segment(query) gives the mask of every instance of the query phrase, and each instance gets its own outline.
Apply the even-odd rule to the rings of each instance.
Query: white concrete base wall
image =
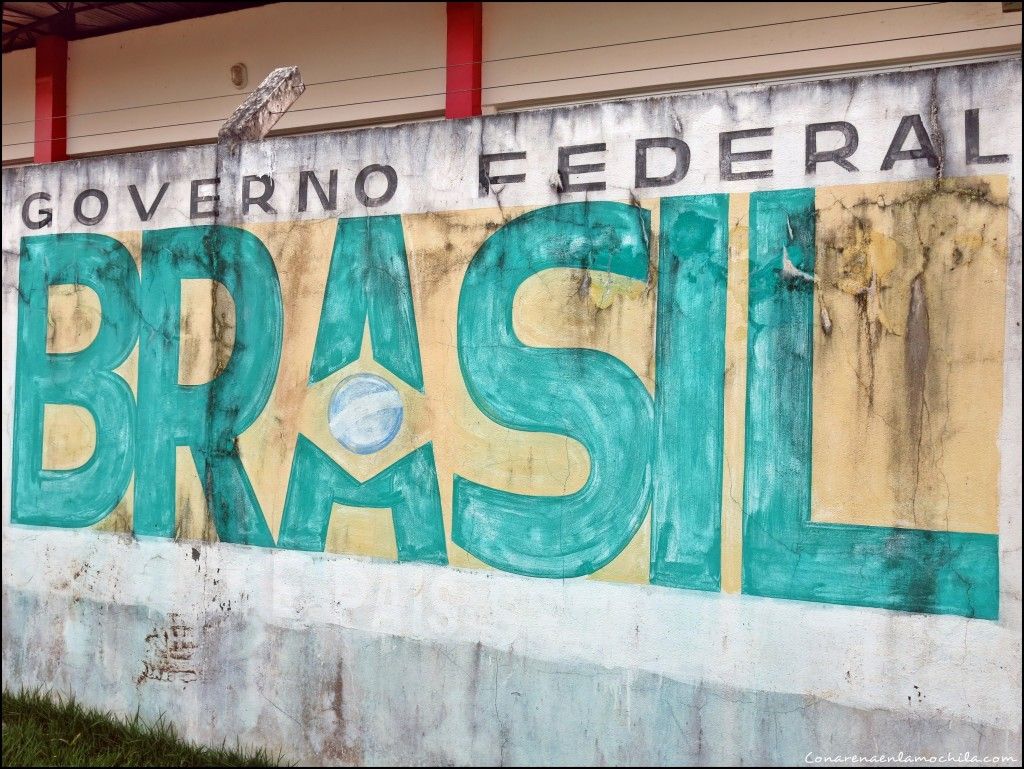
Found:
[[[457,765],[490,764],[801,764],[807,755],[889,754],[1020,756],[1019,702],[1020,633],[990,622],[577,580],[534,580],[505,574],[218,545],[203,545],[11,526],[3,542],[3,668],[6,687],[43,686],[75,694],[83,703],[123,713],[169,714],[189,738],[217,744],[227,736],[268,747],[302,763]]]

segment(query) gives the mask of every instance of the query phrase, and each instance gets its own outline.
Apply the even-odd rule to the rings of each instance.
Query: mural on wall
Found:
[[[11,502],[13,524],[70,527],[493,569],[542,578],[578,577],[987,618],[998,617],[998,427],[1002,407],[1008,180],[1004,175],[839,186],[389,215],[164,228],[141,232],[30,234],[21,239]]]

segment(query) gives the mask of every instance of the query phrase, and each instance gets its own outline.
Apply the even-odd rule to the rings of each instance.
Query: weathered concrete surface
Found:
[[[568,763],[581,759],[608,764],[802,764],[805,755],[972,752],[981,755],[1018,755],[1020,736],[1010,658],[984,659],[983,650],[998,646],[1020,652],[1010,634],[992,623],[747,598],[717,597],[653,587],[621,587],[580,580],[561,583],[411,564],[397,565],[223,545],[194,552],[192,545],[56,531],[53,537],[23,536],[5,546],[4,559],[21,567],[26,549],[37,555],[35,575],[4,579],[4,657],[7,679],[72,691],[91,704],[127,712],[172,713],[191,736],[214,742],[226,734],[278,748],[301,762],[438,765]]]
[[[210,146],[3,170],[3,665],[5,686],[47,685],[120,712],[167,713],[196,740],[251,739],[306,763],[795,763],[812,754],[1020,755],[1021,675],[1021,330],[1020,61],[689,95],[242,144],[229,154]],[[723,455],[720,592],[650,585],[653,526],[649,515],[623,550],[591,579],[535,579],[488,569],[452,539],[453,476],[524,494],[559,496],[583,487],[593,466],[579,441],[547,432],[527,433],[495,424],[467,392],[459,353],[458,301],[469,262],[487,237],[535,206],[606,200],[627,202],[651,216],[650,266],[657,264],[661,198],[728,193],[728,254]],[[268,249],[280,280],[285,345],[268,406],[237,442],[274,544],[279,545],[291,459],[300,433],[362,481],[430,441],[435,452],[448,567],[340,556],[398,559],[396,527],[378,504],[332,516],[322,554],[230,545],[212,519],[190,450],[177,448],[174,535],[182,541],[139,536],[131,489],[96,529],[73,530],[12,524],[12,464],[21,236],[90,232],[112,234],[138,264],[145,233],[214,223],[241,226]],[[811,187],[818,262],[810,269],[797,248],[800,221],[774,259],[787,295],[813,299],[813,444],[807,475],[813,522],[895,528],[886,555],[898,561],[902,530],[999,537],[991,570],[956,572],[968,587],[960,605],[930,601],[930,578],[903,603],[888,601],[906,586],[880,582],[874,595],[834,593],[830,584],[811,585],[809,602],[738,594],[744,555],[744,447],[744,394],[768,357],[748,345],[747,308],[766,283],[753,271],[756,192]],[[310,371],[338,218],[401,214],[425,385],[421,391],[379,366],[379,350],[364,348],[358,361],[310,385]],[[524,282],[510,310],[517,335],[530,346],[595,348],[621,360],[650,394],[658,381],[655,321],[662,270],[644,281],[595,269],[541,271]],[[383,452],[354,457],[336,446],[323,416],[335,384],[362,365],[389,380],[401,394],[407,426]],[[216,279],[182,281],[179,384],[202,385],[235,353],[234,302]],[[70,352],[89,343],[103,315],[87,289],[52,289],[48,352]],[[75,468],[91,450],[88,418],[65,403],[46,415],[44,458],[52,470]],[[637,140],[681,136],[689,145],[688,173],[664,187],[639,184]],[[832,161],[807,171],[807,126],[841,119],[860,132],[853,172]],[[606,189],[553,189],[561,147],[606,143],[604,153],[572,155],[564,165],[606,164],[604,172],[571,174],[569,183],[605,180]],[[934,157],[902,158],[880,171],[906,116],[919,115]],[[732,139],[734,153],[772,148],[771,159],[734,161],[734,172],[772,169],[772,176],[723,178],[721,133],[770,127],[773,133]],[[876,550],[834,561],[836,576],[878,567]],[[670,175],[673,159],[651,150],[649,177]],[[116,372],[137,393],[138,350]],[[816,557],[805,542],[787,540],[799,570]],[[482,186],[480,154],[525,153],[494,162]],[[314,171],[322,188],[300,193],[302,171]],[[842,605],[873,602],[937,615]],[[965,126],[973,109],[981,122],[976,144]],[[23,223],[23,203],[39,191],[53,199],[32,204]],[[836,133],[819,136],[817,149],[840,146]],[[328,203],[331,171],[337,175],[337,200]],[[769,586],[793,597],[792,584]]]

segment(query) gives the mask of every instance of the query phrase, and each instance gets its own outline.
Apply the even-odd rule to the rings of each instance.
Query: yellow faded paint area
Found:
[[[997,433],[1002,406],[1004,318],[1007,241],[1007,181],[1003,176],[827,188],[817,192],[817,237],[812,486],[814,521],[991,533],[997,531],[998,450]]]
[[[176,513],[175,536],[179,539],[188,539],[213,542],[218,541],[215,525],[209,512],[203,486],[191,451],[188,447],[180,446],[176,448],[175,460],[176,476]]]
[[[234,302],[226,287],[218,281],[206,279],[187,279],[180,282],[181,306],[178,382],[183,385],[200,385],[211,381],[223,371],[229,361],[234,342],[235,322],[235,311]]]
[[[87,286],[79,284],[58,284],[49,286],[47,308],[48,316],[47,352],[51,354],[79,352],[89,346],[96,337],[101,323],[101,312],[99,299],[94,290]]]
[[[48,470],[70,470],[84,465],[92,455],[96,444],[96,425],[92,414],[85,408],[69,404],[44,404],[44,435],[46,439],[43,444],[42,468]]]
[[[131,533],[133,529],[134,475],[129,482],[125,494],[115,507],[111,514],[94,526],[95,529],[114,533]],[[123,363],[113,371],[127,382],[133,393],[137,392],[137,379],[139,348],[138,343]]]
[[[397,546],[392,518],[387,509],[342,506],[335,503],[332,509],[331,517],[327,532],[325,550],[326,552],[369,556],[389,560],[397,560]]]
[[[721,581],[724,592],[737,593],[741,591],[746,389],[747,354],[749,207],[749,194],[738,194],[730,196],[729,211],[729,249],[726,318],[724,394],[723,406],[724,414],[721,543]]]
[[[530,346],[584,348],[604,351],[620,359],[634,371],[653,396],[654,382],[654,329],[656,306],[656,290],[654,280],[648,283],[599,271],[552,269],[536,274],[522,284],[513,306],[514,329],[522,342]]]
[[[100,300],[93,289],[81,284],[57,284],[49,286],[47,307],[48,321],[47,352],[53,354],[76,352],[86,348],[96,338],[101,322]],[[109,235],[123,244],[129,252],[138,267],[141,262],[141,232],[120,232]]]
[[[126,381],[134,394],[137,393],[137,378],[139,354],[139,348],[137,343],[133,350],[122,364],[114,371]],[[137,268],[141,268],[141,250],[142,232],[120,232],[112,236],[121,242],[129,252],[136,264]]]

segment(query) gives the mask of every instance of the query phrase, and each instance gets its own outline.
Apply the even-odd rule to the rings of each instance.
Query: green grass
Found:
[[[154,723],[147,723],[138,717],[124,718],[83,707],[71,699],[34,691],[11,693],[5,690],[2,695],[3,749],[3,766],[279,766],[281,759],[259,750],[202,747],[181,740],[173,727],[162,718]]]

